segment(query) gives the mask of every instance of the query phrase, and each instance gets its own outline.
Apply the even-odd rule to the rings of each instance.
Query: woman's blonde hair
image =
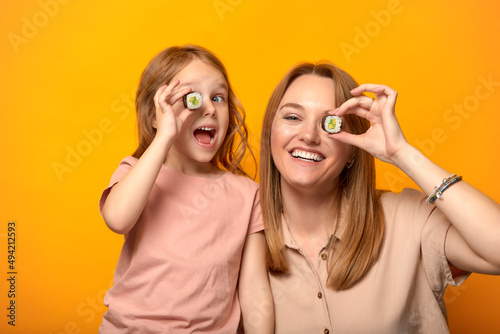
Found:
[[[330,250],[327,285],[334,290],[348,289],[362,279],[376,261],[379,253],[383,235],[383,213],[381,209],[380,198],[376,190],[374,158],[365,151],[353,146],[354,163],[349,168],[345,167],[339,176],[338,193],[340,199],[336,204],[336,221],[339,222],[341,211],[345,212],[341,241],[335,245],[335,253]],[[284,244],[282,226],[283,207],[280,174],[273,161],[271,150],[271,128],[279,105],[287,89],[294,80],[303,75],[314,75],[332,79],[336,103],[337,107],[353,96],[349,92],[358,85],[350,75],[330,63],[322,62],[316,64],[308,63],[299,64],[288,71],[276,87],[269,101],[264,118],[261,138],[260,169],[260,185],[261,203],[267,243],[267,264],[270,270],[277,273],[288,272],[288,265],[284,256]],[[344,121],[351,133],[357,134],[364,133],[370,126],[368,121],[355,115],[345,115]]]
[[[200,60],[220,71],[223,75],[228,85],[228,97],[229,123],[227,133],[221,146],[211,162],[217,166],[233,173],[248,176],[241,165],[247,151],[255,161],[253,153],[248,144],[248,130],[245,123],[245,111],[235,94],[230,84],[227,72],[221,61],[210,51],[202,47],[194,45],[169,47],[158,54],[148,63],[142,74],[136,94],[136,107],[139,144],[132,156],[140,158],[155,137],[156,130],[152,125],[152,121],[155,114],[154,95],[159,87],[169,83],[175,75],[195,59]]]

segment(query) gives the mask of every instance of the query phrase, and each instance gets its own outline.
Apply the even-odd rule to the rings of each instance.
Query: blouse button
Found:
[[[327,329],[325,329],[324,332],[325,334],[329,334],[329,330]]]
[[[320,299],[322,298],[322,294],[320,291],[317,296],[318,296],[319,300]]]
[[[324,260],[328,259],[327,258],[327,254],[326,253],[322,253],[321,255],[321,259]]]

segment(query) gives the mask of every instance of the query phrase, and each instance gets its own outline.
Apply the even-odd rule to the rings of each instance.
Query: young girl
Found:
[[[273,307],[265,263],[265,245],[257,184],[245,176],[240,163],[247,149],[247,131],[244,121],[244,111],[232,90],[223,64],[210,51],[197,46],[169,47],[152,59],[143,72],[137,92],[136,104],[139,136],[139,145],[133,156],[124,158],[113,175],[109,187],[104,190],[100,203],[101,213],[108,227],[114,232],[125,235],[125,240],[114,277],[114,285],[105,296],[104,301],[108,309],[103,318],[99,333],[236,333],[242,313],[244,331],[263,333],[273,331]],[[188,109],[185,95],[197,92]]]

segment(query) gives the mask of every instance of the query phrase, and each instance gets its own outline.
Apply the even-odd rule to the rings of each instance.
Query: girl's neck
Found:
[[[167,156],[165,160],[164,165],[173,170],[179,173],[192,176],[199,177],[209,177],[217,173],[220,170],[210,162],[200,162],[189,159],[184,158],[181,156],[176,154],[171,150]]]

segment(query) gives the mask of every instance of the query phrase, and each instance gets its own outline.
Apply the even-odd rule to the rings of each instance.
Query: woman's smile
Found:
[[[281,175],[282,181],[298,188],[322,187],[326,184],[334,185],[336,181],[352,154],[352,148],[348,145],[335,140],[334,136],[328,134],[321,129],[321,120],[328,111],[335,109],[334,84],[332,79],[311,75],[303,75],[292,82],[285,93],[279,106],[271,130],[271,147],[273,160]]]

